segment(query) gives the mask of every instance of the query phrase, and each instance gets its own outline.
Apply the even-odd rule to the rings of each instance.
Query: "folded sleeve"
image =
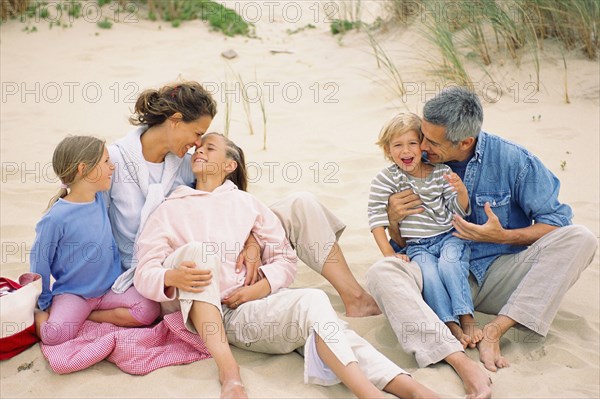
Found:
[[[551,171],[546,168],[538,158],[530,154],[519,174],[517,181],[515,193],[518,203],[528,217],[535,221],[535,223],[542,223],[558,227],[563,227],[571,224],[573,215],[572,210],[568,205],[560,203],[558,199],[560,188],[560,183],[558,179]]]

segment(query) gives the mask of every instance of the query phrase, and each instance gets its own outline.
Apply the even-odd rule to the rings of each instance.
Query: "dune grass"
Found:
[[[406,94],[405,84],[399,71],[392,59],[385,50],[375,38],[373,34],[369,30],[365,30],[367,34],[373,53],[376,59],[378,69],[382,68],[388,79],[392,84],[384,86],[389,89],[395,96],[402,97]]]
[[[219,31],[228,36],[233,36],[237,35],[254,36],[254,27],[246,21],[232,9],[226,7],[217,1],[207,0],[98,0],[97,4],[101,7],[116,2],[121,9],[138,13],[140,9],[147,10],[147,17],[151,20],[162,20],[170,22],[172,26],[177,27],[184,21],[199,19],[207,21],[213,30]],[[48,18],[48,1],[40,0],[0,0],[0,16],[3,21],[14,18]],[[84,0],[59,0],[51,2],[53,9],[59,9],[71,18],[77,18],[81,16]]]
[[[505,51],[519,67],[524,56],[528,56],[532,62],[538,90],[540,85],[540,55],[545,39],[557,40],[565,50],[579,50],[591,60],[597,60],[600,47],[599,31],[600,25],[600,0],[454,0],[450,2],[441,2],[434,0],[388,0],[386,7],[390,21],[403,24],[412,22],[422,23],[425,38],[439,50],[440,61],[429,62],[431,71],[440,78],[465,86],[472,87],[473,83],[464,62],[474,54],[477,61],[484,67],[493,64],[493,54],[501,55]],[[495,51],[491,50],[495,40]]]
[[[238,14],[233,10],[224,6],[218,2],[210,0],[151,0],[139,1],[138,2],[147,4],[148,10],[148,15],[150,19],[156,18],[157,14],[163,20],[176,23],[178,27],[181,21],[186,21],[198,19],[208,22],[212,29],[223,32],[226,36],[233,36],[238,35],[249,36],[253,34],[253,27]]]

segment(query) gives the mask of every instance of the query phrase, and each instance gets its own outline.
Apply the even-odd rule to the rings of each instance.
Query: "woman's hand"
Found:
[[[246,276],[244,284],[246,286],[255,284],[258,279],[258,268],[262,265],[260,245],[254,236],[251,233],[244,245],[244,247],[238,257],[236,264],[236,273],[242,272],[243,266],[246,265]]]
[[[211,284],[212,274],[210,270],[196,269],[196,263],[189,261],[184,261],[175,269],[170,269],[165,272],[164,281],[165,287],[174,287],[184,291],[196,293],[202,292],[207,285]]]
[[[244,303],[254,300],[260,299],[265,297],[271,293],[271,287],[267,279],[264,278],[252,285],[241,287],[222,300],[222,303],[232,309],[235,309]]]

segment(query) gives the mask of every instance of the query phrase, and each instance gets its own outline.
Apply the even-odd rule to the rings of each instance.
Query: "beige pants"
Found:
[[[307,342],[314,334],[318,334],[344,366],[355,361],[373,384],[382,389],[395,377],[406,372],[388,359],[352,330],[348,329],[345,323],[339,320],[325,293],[316,289],[285,289],[259,300],[251,301],[241,305],[236,310],[221,305],[218,276],[220,265],[219,254],[203,254],[203,244],[194,242],[181,247],[168,257],[163,266],[169,268],[174,268],[183,261],[194,261],[198,268],[212,270],[213,281],[202,293],[194,293],[179,291],[179,300],[163,303],[163,312],[168,313],[181,309],[186,327],[191,331],[197,333],[196,328],[189,319],[189,313],[195,300],[212,304],[221,311],[225,333],[219,330],[218,325],[207,323],[201,327],[204,334],[218,334],[232,345],[255,352],[275,354],[283,354],[304,348]],[[313,357],[306,357],[305,381],[329,385],[340,380],[328,381],[312,377],[315,370],[323,366],[319,359],[315,362]]]
[[[477,286],[472,278],[470,282],[476,310],[490,314],[505,315],[540,335],[545,336],[566,292],[577,280],[582,272],[591,262],[598,247],[598,240],[586,227],[574,225],[557,229],[546,235],[521,253],[501,256],[491,264],[481,288]],[[420,367],[439,362],[453,352],[462,351],[462,346],[424,301],[421,295],[422,287],[422,277],[418,265],[413,262],[407,264],[396,258],[385,258],[375,263],[367,273],[367,287],[388,319],[401,345],[406,352],[414,354]]]
[[[300,192],[291,195],[269,207],[275,213],[282,223],[289,241],[296,251],[299,258],[312,269],[321,274],[323,266],[334,244],[339,238],[346,226],[330,211],[319,202],[314,195],[306,192]]]

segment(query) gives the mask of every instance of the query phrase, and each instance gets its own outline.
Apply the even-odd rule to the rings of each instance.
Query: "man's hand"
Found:
[[[391,223],[400,223],[406,216],[421,213],[425,210],[421,206],[422,202],[419,196],[409,189],[390,195],[388,202],[388,218]]]
[[[258,272],[259,268],[262,264],[260,247],[255,237],[251,233],[244,245],[244,247],[237,258],[235,271],[239,274],[242,270],[244,265],[246,266],[246,276],[244,284],[245,286],[252,285],[258,280]]]
[[[453,235],[462,239],[480,242],[486,242],[503,244],[505,240],[506,231],[501,225],[497,216],[493,212],[489,203],[490,202],[485,202],[484,209],[488,219],[485,224],[481,225],[476,224],[465,221],[462,217],[456,215],[452,223],[456,231]]]
[[[405,254],[399,253],[395,253],[393,256],[396,258],[400,259],[406,262],[410,262],[410,258]]]
[[[164,278],[164,283],[166,287],[174,287],[184,291],[196,293],[202,292],[204,289],[203,287],[207,286],[211,283],[212,275],[211,270],[206,270],[196,269],[196,265],[194,262],[184,261],[175,269],[170,269],[166,271]]]
[[[244,303],[254,300],[260,299],[265,297],[271,293],[271,288],[268,279],[264,278],[255,284],[248,286],[240,287],[222,300],[222,303],[232,309],[235,309]]]

